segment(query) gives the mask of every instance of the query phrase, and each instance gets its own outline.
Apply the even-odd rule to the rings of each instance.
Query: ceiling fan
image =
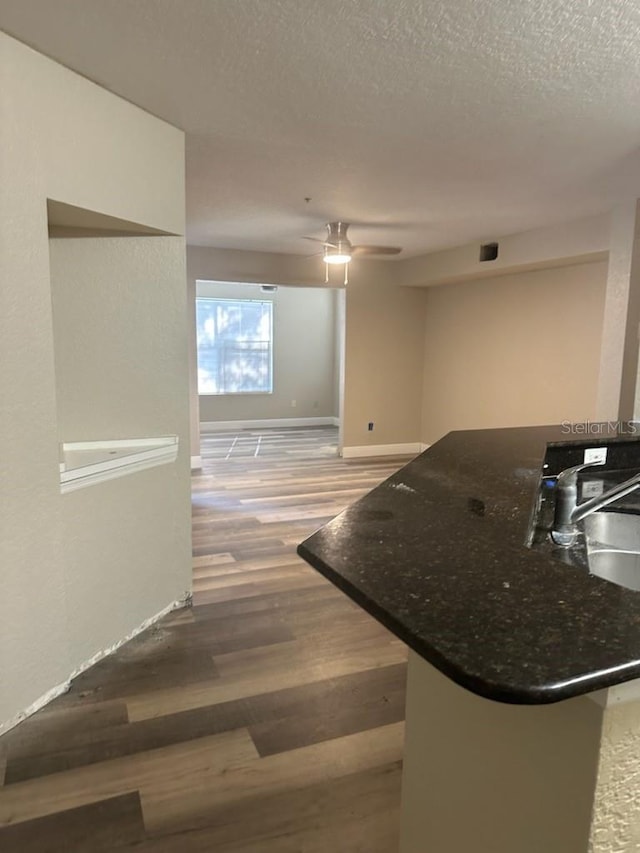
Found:
[[[376,245],[353,245],[347,237],[348,223],[338,221],[327,223],[327,237],[323,240],[312,237],[303,238],[323,244],[323,260],[327,266],[325,282],[328,282],[328,264],[345,264],[345,278],[344,283],[348,284],[347,267],[353,257],[376,255],[395,255],[401,253],[401,248],[397,247]]]

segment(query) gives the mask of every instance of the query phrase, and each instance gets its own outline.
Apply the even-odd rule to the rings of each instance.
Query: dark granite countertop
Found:
[[[525,546],[547,443],[576,444],[582,437],[568,437],[559,426],[452,432],[299,545],[299,554],[419,654],[460,685],[480,695],[503,702],[530,704],[554,702],[640,677],[640,592],[626,589]],[[617,437],[601,435],[584,439],[587,447],[615,441]]]

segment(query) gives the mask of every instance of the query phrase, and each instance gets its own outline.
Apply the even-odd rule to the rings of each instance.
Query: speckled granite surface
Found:
[[[452,432],[302,543],[298,553],[423,657],[461,685],[485,697],[506,702],[528,704],[553,702],[640,677],[640,593],[610,583],[524,546],[547,442],[581,442],[581,437],[568,439],[560,427],[529,428]],[[588,447],[603,443],[603,436],[584,441]]]

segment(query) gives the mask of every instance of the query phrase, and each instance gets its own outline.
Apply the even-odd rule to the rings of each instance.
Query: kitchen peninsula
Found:
[[[578,438],[559,426],[452,432],[298,546],[300,555],[410,646],[402,820],[401,853],[467,853],[617,853],[640,849],[640,681],[640,594],[526,546],[549,446],[567,468],[582,461],[585,448],[611,447],[634,457],[640,469],[640,440],[601,429],[597,435]]]

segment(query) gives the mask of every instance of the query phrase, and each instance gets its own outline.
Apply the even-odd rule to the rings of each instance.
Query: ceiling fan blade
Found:
[[[324,240],[318,238],[307,236],[303,236],[304,237],[301,239],[306,239],[315,242],[319,243],[324,246],[333,246],[333,244],[329,243],[328,243]]]
[[[398,254],[403,250],[399,247],[371,245],[356,245],[352,247],[352,253],[354,256],[359,255],[396,255]]]

